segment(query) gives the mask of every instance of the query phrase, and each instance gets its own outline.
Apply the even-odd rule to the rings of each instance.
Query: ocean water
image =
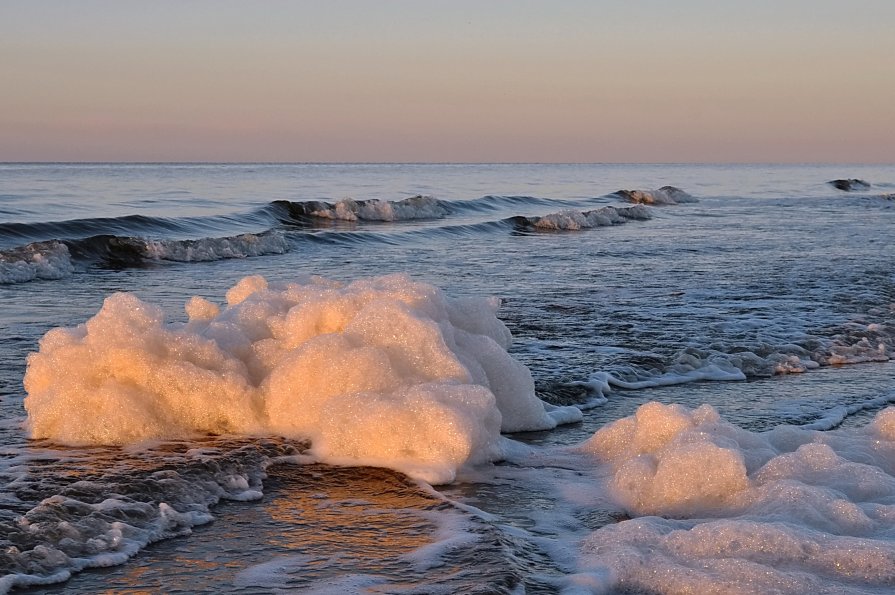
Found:
[[[741,165],[0,164],[0,592],[624,593],[887,593],[895,589],[895,407],[895,166]],[[855,178],[869,182],[843,191],[828,182]]]

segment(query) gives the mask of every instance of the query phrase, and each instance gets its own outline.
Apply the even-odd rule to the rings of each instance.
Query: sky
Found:
[[[0,0],[0,161],[549,162],[895,162],[895,1],[889,0],[513,0],[293,0]]]

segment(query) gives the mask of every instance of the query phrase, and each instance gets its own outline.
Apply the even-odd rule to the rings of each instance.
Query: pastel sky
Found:
[[[895,162],[895,0],[545,0],[541,1],[331,0],[307,1],[245,0],[0,0],[0,161],[204,161],[671,162]]]

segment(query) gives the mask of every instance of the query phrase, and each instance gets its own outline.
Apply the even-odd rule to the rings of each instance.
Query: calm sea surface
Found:
[[[895,582],[895,476],[883,421],[874,421],[895,394],[895,166],[722,165],[0,164],[0,591],[23,587],[42,592],[399,592],[403,593],[676,592],[892,592]],[[60,439],[29,439],[25,401],[26,359],[50,329],[82,325],[116,292],[128,292],[163,310],[171,326],[187,322],[183,305],[195,295],[223,305],[227,291],[246,276],[261,275],[272,285],[317,276],[345,283],[394,273],[438,287],[448,299],[499,297],[497,316],[514,335],[508,352],[531,371],[537,396],[550,404],[582,406],[584,420],[545,431],[511,434],[502,462],[464,467],[453,482],[433,488],[391,469],[324,465],[302,437],[253,432],[221,436],[193,436],[128,446],[65,446]],[[703,484],[682,479],[673,488],[693,495],[682,499],[655,482],[636,502],[619,495],[622,464],[574,449],[606,424],[629,417],[648,402],[714,407],[721,419],[700,433],[745,461],[745,481],[710,497]],[[704,552],[682,542],[707,518],[732,532],[722,546]],[[869,519],[823,522],[789,516],[787,506],[817,509],[817,518],[831,518],[829,501]],[[665,451],[632,453],[657,478]],[[814,563],[808,543],[823,551],[870,551]],[[743,535],[770,528],[778,532],[761,547],[747,547]],[[827,183],[837,178],[867,181],[846,192]],[[820,443],[830,448],[823,465],[808,452]],[[657,435],[672,422],[647,427],[642,431]],[[75,374],[58,360],[59,377]],[[869,485],[860,494],[845,485]]]

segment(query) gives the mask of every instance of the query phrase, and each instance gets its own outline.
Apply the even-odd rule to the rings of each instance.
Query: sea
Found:
[[[0,163],[0,593],[434,593],[890,593],[895,591],[895,255],[895,165],[527,164],[136,164]]]

